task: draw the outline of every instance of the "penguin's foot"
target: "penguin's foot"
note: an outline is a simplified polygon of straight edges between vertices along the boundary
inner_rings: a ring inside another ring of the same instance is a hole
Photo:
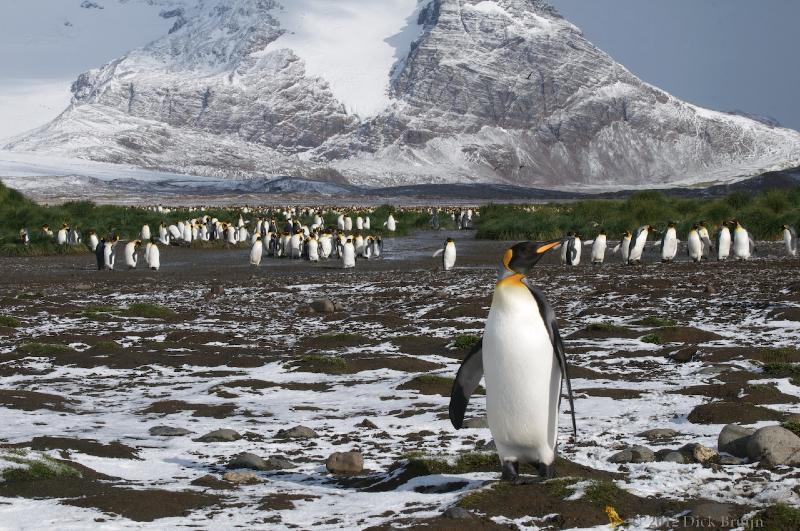
[[[501,481],[504,481],[516,484],[519,479],[519,471],[518,473],[519,466],[517,462],[511,461],[503,461],[503,468],[501,477]]]
[[[537,466],[540,477],[546,479],[550,479],[555,477],[555,468],[553,464],[546,465],[540,462]]]

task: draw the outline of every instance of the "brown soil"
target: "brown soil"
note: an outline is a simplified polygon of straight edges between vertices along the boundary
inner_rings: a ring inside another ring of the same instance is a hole
[[[149,407],[141,411],[142,414],[159,414],[163,415],[177,413],[183,411],[193,411],[193,417],[208,417],[220,419],[229,417],[238,407],[234,404],[224,404],[214,405],[190,403],[174,400],[162,401],[152,403]]]
[[[688,416],[688,421],[698,424],[723,424],[738,423],[749,424],[760,421],[777,421],[783,419],[785,414],[781,412],[759,406],[743,403],[718,401],[700,405],[694,408]]]
[[[74,401],[58,395],[20,390],[6,390],[4,389],[0,391],[0,405],[5,407],[27,411],[33,411],[39,409],[45,409],[55,411],[68,412],[72,411],[71,405]]]

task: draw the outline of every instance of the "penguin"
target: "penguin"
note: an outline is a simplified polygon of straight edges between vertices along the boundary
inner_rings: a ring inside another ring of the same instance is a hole
[[[389,213],[387,220],[384,224],[384,225],[387,229],[390,232],[395,232],[396,230],[397,223],[393,215]]]
[[[41,229],[43,235],[48,237],[53,236],[53,233],[48,224],[44,224]]]
[[[368,260],[373,257],[373,253],[374,237],[369,235],[365,240],[363,256]]]
[[[357,257],[362,256],[363,258],[364,252],[365,241],[363,237],[360,233],[355,236],[354,241],[354,246]]]
[[[339,214],[337,218],[337,228],[340,232],[345,230],[345,223],[344,216],[343,214]]]
[[[655,232],[652,226],[648,225],[645,225],[638,228],[634,233],[629,244],[628,261],[629,264],[637,264],[641,263],[642,255],[644,251],[648,236],[650,232]]]
[[[249,260],[251,265],[256,267],[260,265],[263,253],[263,245],[261,237],[257,235],[251,249],[250,254]]]
[[[234,246],[238,244],[237,231],[236,227],[232,225],[226,225],[225,230],[225,238],[227,243]]]
[[[159,242],[163,245],[170,245],[170,235],[165,223],[162,221],[159,227]]]
[[[362,216],[357,216],[355,224],[355,228],[359,231],[364,230],[364,221]]]
[[[344,231],[349,232],[353,230],[353,221],[352,217],[348,216],[344,218]]]
[[[717,257],[719,261],[725,261],[729,257],[731,248],[732,240],[731,233],[728,227],[729,222],[724,220],[717,234],[716,242],[717,252]]]
[[[151,232],[150,227],[148,224],[144,224],[142,227],[140,234],[140,240],[150,242],[151,240]]]
[[[102,249],[103,255],[103,269],[109,270],[113,270],[114,266],[115,258],[114,249],[116,242],[115,240],[114,242],[103,240],[103,245]]]
[[[57,234],[56,240],[58,245],[67,245],[67,239],[69,228],[67,224],[64,224]]]
[[[738,260],[748,260],[755,251],[755,245],[753,240],[748,231],[742,226],[738,220],[735,219],[730,222],[734,228],[733,233],[733,241],[732,250],[734,257]]]
[[[290,258],[297,259],[302,258],[302,243],[303,245],[302,231],[298,230],[291,235],[289,242],[289,254]]]
[[[700,238],[702,245],[702,258],[706,260],[708,259],[710,254],[714,249],[714,247],[710,239],[709,233],[705,225],[705,221],[701,221],[697,223],[698,227],[698,234]]]
[[[373,257],[378,258],[380,257],[383,251],[383,241],[381,236],[376,236],[373,244],[373,248],[372,253]]]
[[[68,230],[68,235],[67,240],[69,245],[79,245],[82,239],[80,233],[76,227],[66,229]]]
[[[453,384],[449,408],[449,417],[455,429],[461,429],[468,401],[481,379],[485,376],[487,420],[503,467],[502,480],[519,482],[519,464],[525,462],[537,465],[540,476],[553,477],[562,386],[566,382],[572,417],[573,434],[577,434],[571,385],[568,374],[568,366],[555,315],[544,294],[526,278],[543,255],[563,242],[556,240],[542,243],[521,242],[508,249],[502,257],[491,305],[482,338],[465,357]]]
[[[677,254],[678,242],[675,222],[669,222],[666,230],[662,236],[660,247],[661,247],[661,258],[662,262],[672,262]]]
[[[319,252],[320,256],[323,260],[327,260],[331,256],[333,245],[333,237],[330,231],[326,230],[321,236],[319,240]]]
[[[30,238],[29,233],[27,228],[23,227],[19,232],[19,239],[22,244],[26,246],[30,244]]]
[[[342,265],[344,269],[353,268],[355,267],[355,249],[351,238],[348,238],[343,246],[341,254],[342,261]]]
[[[448,237],[443,248],[436,251],[433,256],[434,257],[439,256],[437,255],[442,254],[443,267],[444,271],[450,271],[454,267],[456,260],[456,247],[453,239]]]
[[[607,245],[607,235],[605,230],[601,229],[598,235],[595,239],[592,245],[591,258],[591,263],[601,265],[603,264]]]
[[[89,247],[92,252],[96,251],[99,244],[99,241],[95,231],[94,230],[90,230],[88,234],[89,234]]]
[[[94,252],[96,259],[98,270],[105,270],[105,238],[99,241],[94,250]]]
[[[363,226],[364,230],[371,230],[371,221],[369,216],[365,216],[364,218],[364,222]]]
[[[137,252],[141,244],[140,240],[128,241],[124,250],[125,263],[129,269],[135,269],[137,265],[138,261],[138,256]]]
[[[429,223],[432,230],[440,230],[441,226],[439,218],[439,214],[438,210],[434,210],[432,213],[431,219],[430,219]]]
[[[309,261],[314,262],[318,262],[320,258],[319,253],[319,242],[314,234],[311,234],[306,242],[306,257]]]
[[[699,226],[696,224],[692,226],[687,239],[687,252],[689,257],[691,258],[693,262],[700,262],[703,258],[703,243],[700,235]]]
[[[783,234],[783,238],[786,250],[787,255],[791,257],[797,256],[797,233],[795,228],[786,224],[782,225]]]
[[[625,231],[622,236],[622,238],[612,251],[614,253],[621,251],[622,263],[627,264],[628,260],[630,247],[630,243],[632,238],[630,231]]]
[[[560,247],[560,261],[561,265],[566,265],[568,262],[569,256],[569,244],[573,237],[573,232],[569,231],[571,232],[567,232],[564,242]]]
[[[184,242],[191,243],[193,239],[193,234],[192,225],[189,223],[185,223],[182,229],[181,237]]]
[[[171,241],[180,241],[183,235],[181,229],[177,225],[173,224],[166,227],[169,234]]]
[[[566,247],[566,264],[570,266],[578,266],[580,263],[582,248],[582,241],[579,234],[575,233],[572,237],[568,239],[565,245]]]

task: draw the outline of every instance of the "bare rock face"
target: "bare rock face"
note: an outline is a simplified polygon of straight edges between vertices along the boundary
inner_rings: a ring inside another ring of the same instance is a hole
[[[363,472],[363,455],[359,452],[345,452],[343,453],[337,452],[330,455],[326,462],[326,467],[328,471],[334,474],[357,474]]]
[[[788,430],[779,426],[768,426],[758,430],[750,437],[747,447],[750,461],[760,461],[762,465],[769,468],[781,465],[800,467],[800,437]]]
[[[412,43],[396,50],[397,60],[387,71],[369,72],[376,79],[389,80],[384,108],[361,116],[349,110],[332,89],[333,79],[311,71],[300,50],[291,47],[292,28],[283,27],[281,14],[298,6],[273,0],[211,0],[162,15],[177,20],[168,35],[100,68],[82,74],[73,85],[73,105],[49,125],[12,142],[5,149],[42,152],[181,172],[232,177],[286,175],[372,186],[454,182],[483,182],[566,187],[580,183],[614,185],[714,182],[800,165],[800,133],[739,116],[709,111],[687,104],[640,80],[584,38],[581,32],[542,0],[431,0],[415,5],[418,33]]]

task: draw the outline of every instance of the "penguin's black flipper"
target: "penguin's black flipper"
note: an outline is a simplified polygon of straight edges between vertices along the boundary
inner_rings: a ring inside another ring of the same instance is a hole
[[[523,281],[531,292],[537,302],[541,314],[544,322],[547,327],[551,342],[553,345],[555,355],[562,373],[563,378],[566,383],[567,389],[573,428],[573,433],[577,436],[577,431],[573,395],[571,385],[571,381],[568,374],[568,366],[565,355],[562,339],[558,329],[556,317],[554,312],[543,293],[538,288],[531,286],[525,281]]]
[[[756,253],[756,246],[754,241],[751,235],[748,234],[749,244],[749,251],[751,255]]]
[[[463,425],[464,415],[471,396],[477,388],[483,375],[482,350],[482,339],[476,343],[465,357],[454,381],[451,393],[451,398],[449,406],[449,417],[453,426],[457,429],[461,429]]]

